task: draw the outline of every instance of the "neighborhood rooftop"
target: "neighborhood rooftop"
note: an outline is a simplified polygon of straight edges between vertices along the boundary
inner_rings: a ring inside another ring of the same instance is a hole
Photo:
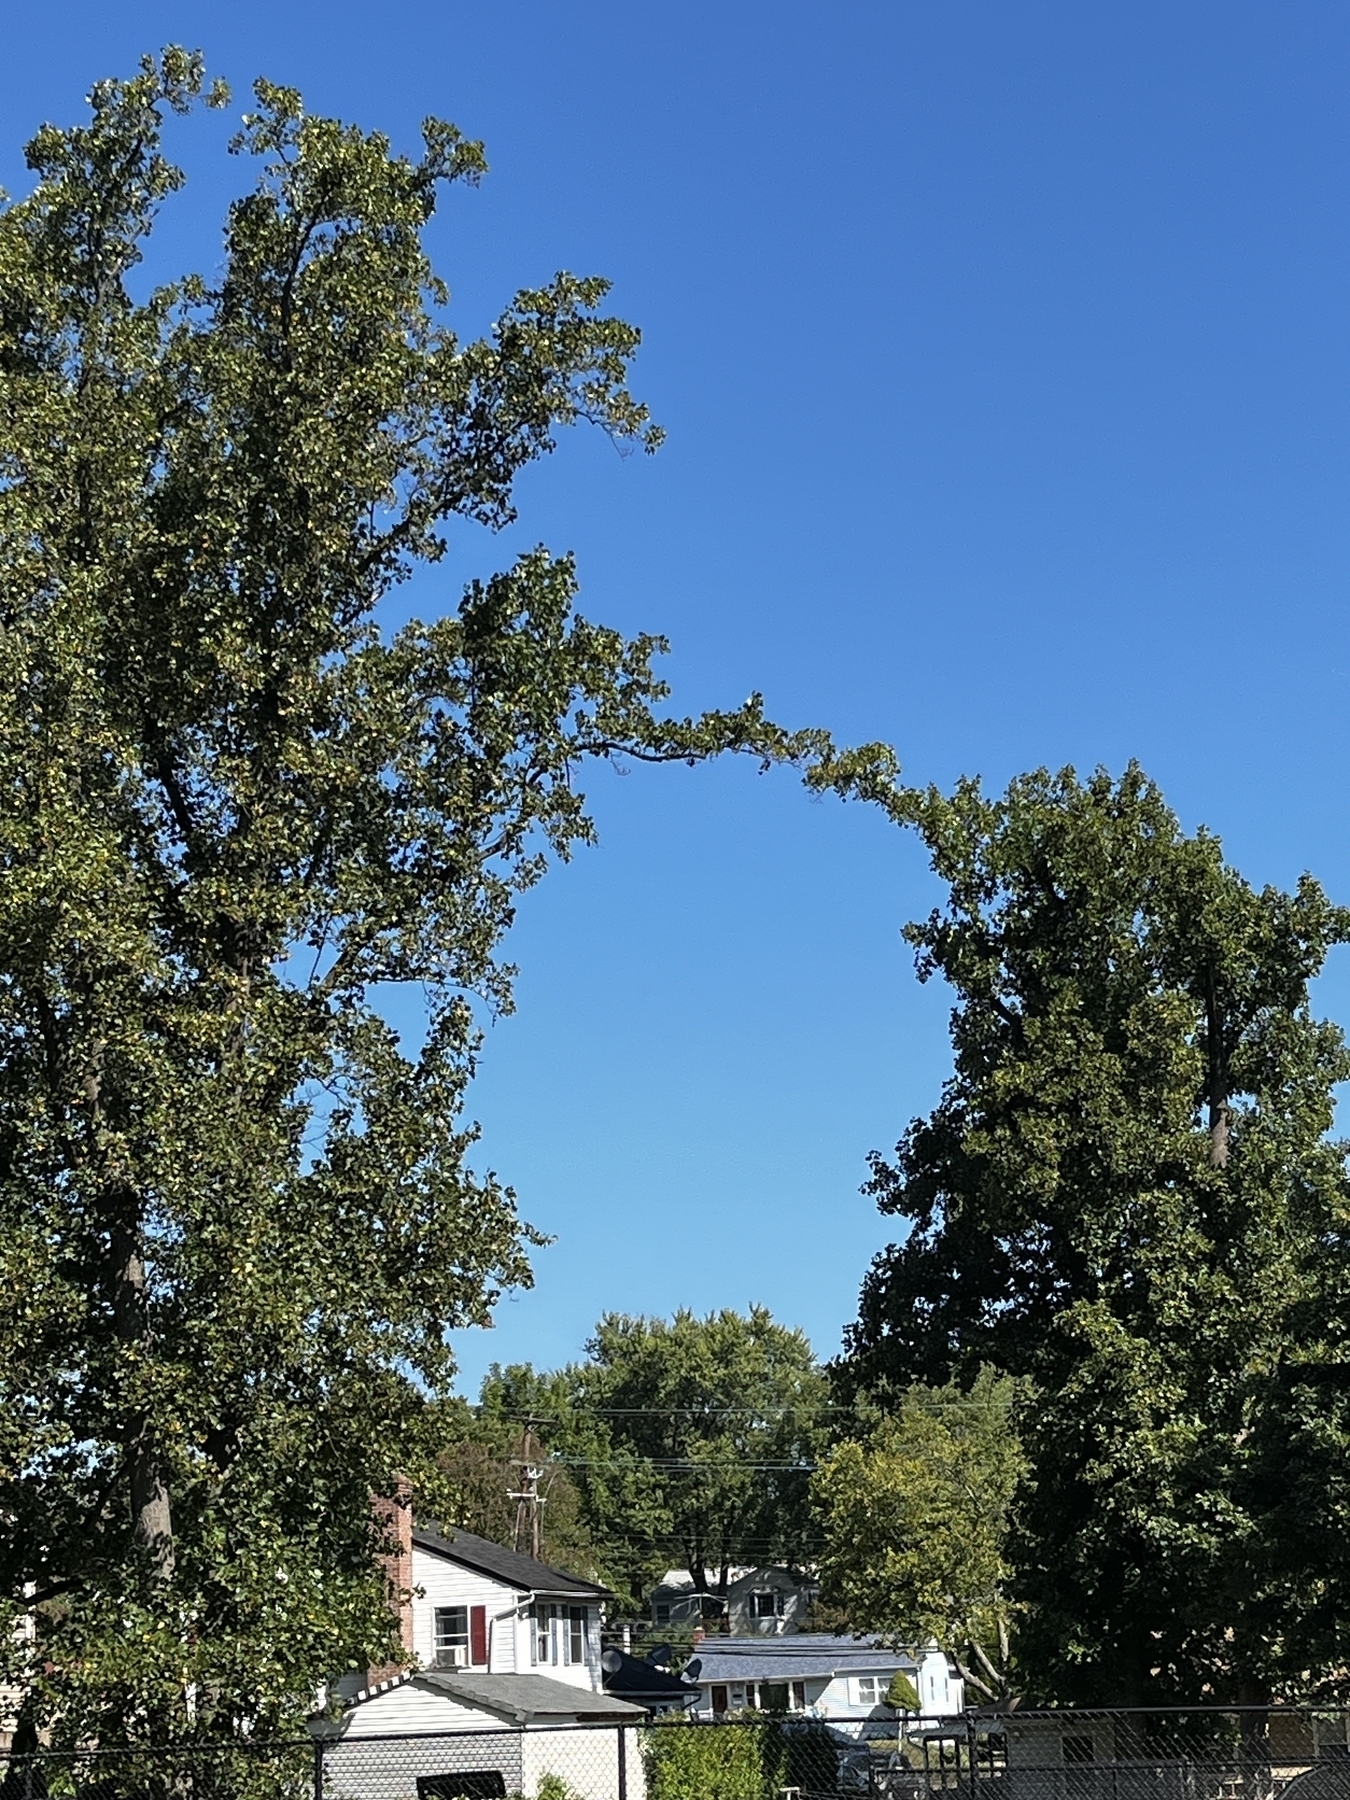
[[[568,1719],[629,1723],[646,1717],[646,1708],[609,1694],[534,1674],[501,1674],[440,1671],[420,1671],[412,1680],[439,1690],[456,1700],[520,1723]]]
[[[917,1665],[913,1653],[884,1646],[879,1641],[823,1634],[800,1634],[775,1638],[754,1637],[738,1638],[704,1637],[693,1650],[700,1662],[700,1683],[751,1680],[781,1681],[861,1671],[902,1668],[912,1671]]]
[[[456,1528],[445,1534],[417,1525],[413,1530],[412,1543],[419,1548],[444,1557],[496,1579],[523,1592],[541,1592],[549,1595],[606,1598],[609,1591],[600,1585],[556,1569],[530,1556],[505,1548],[475,1534]]]

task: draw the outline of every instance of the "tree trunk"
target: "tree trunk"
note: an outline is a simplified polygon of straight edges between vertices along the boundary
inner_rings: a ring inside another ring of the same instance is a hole
[[[148,1418],[143,1414],[133,1419],[128,1436],[131,1510],[135,1540],[144,1554],[147,1586],[151,1592],[164,1589],[173,1579],[175,1559],[170,1498]],[[114,1233],[112,1248],[114,1271],[114,1329],[119,1344],[148,1346],[149,1334],[145,1273],[134,1206],[128,1195],[123,1222]]]
[[[1230,1116],[1227,1059],[1224,1038],[1224,1026],[1212,967],[1207,976],[1206,1009],[1206,1031],[1208,1046],[1208,1072],[1207,1095],[1211,1166],[1220,1170],[1226,1166],[1228,1155]]]

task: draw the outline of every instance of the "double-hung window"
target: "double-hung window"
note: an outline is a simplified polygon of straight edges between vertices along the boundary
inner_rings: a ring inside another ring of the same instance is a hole
[[[440,1667],[463,1667],[469,1664],[469,1614],[467,1605],[435,1608],[435,1660]]]
[[[586,1659],[586,1611],[584,1607],[570,1606],[566,1610],[565,1662],[576,1665],[584,1664]]]
[[[889,1684],[887,1677],[880,1675],[864,1675],[856,1677],[857,1704],[867,1706],[880,1705],[884,1700]]]
[[[546,1665],[557,1660],[554,1633],[554,1623],[557,1613],[557,1606],[548,1603],[536,1602],[533,1609],[532,1662],[537,1665]]]

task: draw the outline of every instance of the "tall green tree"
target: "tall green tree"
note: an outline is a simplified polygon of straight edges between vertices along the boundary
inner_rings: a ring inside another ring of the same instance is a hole
[[[955,1069],[934,1112],[910,1126],[892,1161],[875,1159],[871,1188],[883,1210],[908,1222],[908,1236],[879,1257],[866,1282],[845,1379],[882,1395],[912,1381],[968,1381],[983,1362],[1033,1384],[1019,1419],[1030,1470],[1016,1503],[1013,1546],[1025,1671],[1054,1699],[1263,1698],[1331,1679],[1347,1666],[1350,1578],[1344,1458],[1348,1446],[1346,1150],[1330,1139],[1334,1086],[1350,1074],[1342,1033],[1311,1015],[1307,989],[1331,948],[1350,937],[1350,917],[1305,876],[1293,893],[1251,888],[1208,835],[1185,836],[1157,790],[1134,767],[1120,780],[1036,773],[992,800],[975,785],[909,796],[904,804],[949,892],[946,905],[909,931],[924,979],[939,974],[952,986]]]
[[[799,1560],[810,1537],[809,1480],[814,1458],[825,1440],[828,1387],[803,1333],[776,1323],[766,1309],[754,1306],[746,1315],[727,1310],[702,1318],[682,1309],[670,1320],[608,1313],[597,1325],[584,1362],[543,1377],[524,1367],[495,1371],[483,1388],[483,1411],[534,1420],[540,1437],[578,1483],[586,1520],[609,1577],[633,1611],[643,1611],[651,1582],[673,1564],[689,1569],[695,1590],[723,1606],[733,1566]]]
[[[577,775],[593,759],[693,760],[730,749],[807,763],[826,784],[835,765],[822,736],[789,739],[764,722],[758,703],[685,721],[663,716],[653,637],[630,640],[575,615],[573,566],[541,549],[467,589],[454,615],[385,630],[380,603],[417,567],[440,559],[455,521],[509,522],[515,476],[579,419],[650,450],[659,436],[625,382],[638,333],[600,310],[607,284],[565,275],[516,297],[484,340],[458,341],[422,241],[441,189],[484,172],[482,147],[432,119],[418,157],[395,155],[383,137],[305,113],[295,91],[261,82],[231,150],[256,165],[255,184],[229,208],[218,272],[154,288],[139,267],[159,206],[183,181],[160,142],[166,117],[228,98],[178,50],[94,89],[86,125],[41,130],[27,148],[35,189],[0,213],[0,1512],[0,1593],[37,1631],[0,1640],[33,1717],[68,1740],[291,1729],[323,1677],[382,1656],[388,1621],[372,1567],[368,1499],[427,1453],[426,1404],[452,1372],[446,1327],[484,1322],[498,1290],[529,1277],[511,1193],[472,1169],[462,1102],[475,1057],[474,999],[506,1008],[511,977],[498,952],[517,894],[593,833]],[[383,1019],[380,996],[395,983],[426,995],[425,1040],[407,1043]]]
[[[823,1604],[845,1629],[878,1634],[915,1649],[933,1640],[953,1656],[974,1697],[1003,1702],[1012,1698],[1007,1546],[1011,1502],[1024,1465],[1011,1419],[1016,1383],[985,1367],[966,1393],[959,1386],[909,1388],[865,1436],[843,1438],[822,1460],[811,1482],[811,1499],[823,1542],[818,1558]]]

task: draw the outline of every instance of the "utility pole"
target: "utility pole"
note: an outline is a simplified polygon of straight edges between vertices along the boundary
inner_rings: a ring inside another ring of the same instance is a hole
[[[514,1535],[514,1548],[518,1553],[526,1551],[538,1561],[541,1554],[541,1514],[547,1498],[539,1492],[540,1460],[539,1448],[533,1437],[531,1420],[526,1420],[522,1432],[519,1454],[511,1460],[511,1466],[521,1470],[519,1489],[508,1492],[508,1497],[517,1500],[517,1508]]]

